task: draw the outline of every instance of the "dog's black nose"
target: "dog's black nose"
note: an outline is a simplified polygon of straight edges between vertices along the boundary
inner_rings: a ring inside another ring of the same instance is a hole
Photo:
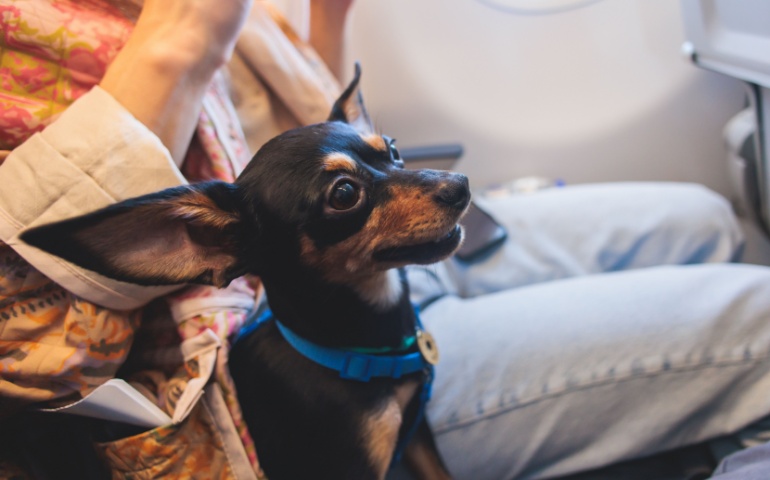
[[[468,178],[464,175],[456,173],[451,173],[445,181],[443,181],[435,195],[437,201],[458,210],[463,209],[468,205],[471,196]]]

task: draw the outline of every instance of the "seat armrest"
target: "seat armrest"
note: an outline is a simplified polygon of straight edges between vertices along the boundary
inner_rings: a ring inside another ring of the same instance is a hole
[[[441,144],[436,145],[412,147],[399,149],[401,156],[407,167],[411,169],[430,168],[449,170],[453,168],[458,160],[464,154],[464,147],[460,144]]]

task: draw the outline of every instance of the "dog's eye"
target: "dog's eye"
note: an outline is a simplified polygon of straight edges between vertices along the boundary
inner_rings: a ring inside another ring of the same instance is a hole
[[[329,200],[329,205],[336,210],[348,210],[354,207],[358,204],[361,197],[361,192],[359,187],[353,183],[347,180],[342,180],[336,183],[332,189]]]

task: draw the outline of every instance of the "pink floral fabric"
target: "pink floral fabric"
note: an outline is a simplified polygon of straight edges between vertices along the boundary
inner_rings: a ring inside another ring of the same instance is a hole
[[[101,79],[108,65],[125,42],[132,29],[132,23],[121,14],[120,10],[107,2],[90,0],[76,1],[17,0],[0,3],[0,18],[2,22],[0,33],[0,150],[11,150],[54,120],[60,113]]]
[[[147,362],[133,377],[135,382],[144,383],[143,392],[165,406],[174,404],[174,395],[194,373],[183,363],[170,370],[168,363],[178,359],[178,355],[167,355],[183,341],[208,328],[218,334],[226,347],[219,349],[215,380],[220,386],[227,407],[255,472],[260,472],[257,456],[242,417],[232,381],[227,370],[227,340],[245,322],[247,309],[222,307],[222,296],[239,297],[239,304],[253,303],[260,289],[258,281],[236,280],[230,289],[192,288],[168,299],[172,307],[191,301],[200,304],[208,299],[219,306],[180,320],[179,326],[151,316],[168,315],[168,310],[150,308],[144,310],[143,323],[155,331],[151,337],[137,330],[136,315],[118,311],[114,316],[121,321],[119,330],[112,329],[105,333],[123,340],[107,360],[100,349],[86,344],[77,348],[77,356],[68,355],[67,363],[77,362],[67,369],[67,383],[62,382],[60,370],[41,368],[35,372],[34,382],[22,374],[19,352],[35,351],[43,355],[42,346],[60,341],[63,325],[72,324],[71,318],[97,326],[110,317],[111,312],[77,299],[77,307],[65,305],[57,309],[47,308],[45,323],[24,320],[28,315],[4,325],[5,332],[14,331],[14,343],[3,344],[4,329],[0,328],[0,388],[0,405],[12,388],[14,404],[68,397],[73,394],[86,395],[91,389],[110,378],[124,360],[134,337]],[[106,0],[9,0],[0,5],[0,150],[11,150],[48,125],[73,102],[96,85],[129,36],[133,26],[130,11]],[[182,169],[188,179],[233,181],[249,161],[249,152],[235,112],[228,97],[224,77],[218,73],[206,94],[196,136]],[[4,290],[8,295],[3,298],[9,309],[24,309],[26,289]],[[84,378],[77,373],[96,363],[110,366],[101,370],[98,378]],[[17,269],[35,270],[8,248],[3,251],[13,259],[7,263]],[[70,295],[63,290],[55,300],[69,299]],[[46,296],[34,301],[50,302]]]

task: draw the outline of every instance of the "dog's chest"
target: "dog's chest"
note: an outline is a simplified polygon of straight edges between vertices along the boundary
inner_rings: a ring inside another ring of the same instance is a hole
[[[372,463],[382,470],[383,475],[389,466],[397,443],[406,408],[414,397],[419,386],[419,381],[410,381],[395,387],[395,394],[385,401],[384,408],[365,419],[362,434],[366,450]]]

